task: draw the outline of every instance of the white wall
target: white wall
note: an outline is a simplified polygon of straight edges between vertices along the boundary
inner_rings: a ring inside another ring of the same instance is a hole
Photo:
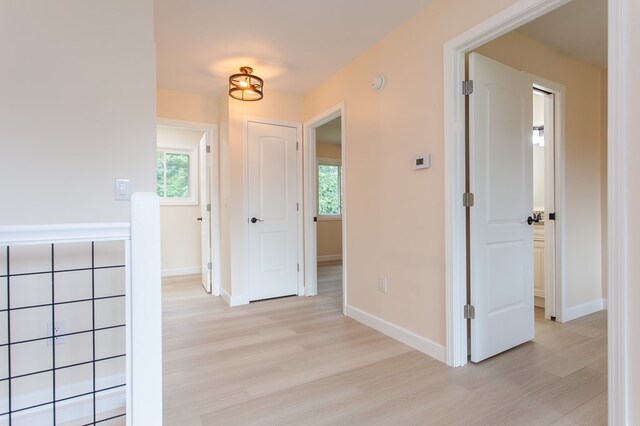
[[[545,211],[545,205],[544,201],[545,195],[545,147],[537,144],[533,146],[533,193],[534,199],[533,201],[534,211]],[[533,126],[545,126],[544,120],[545,106],[544,97],[533,94]]]
[[[152,0],[91,2],[71,0],[53,2],[26,0],[3,2],[0,17],[0,148],[2,163],[0,170],[0,190],[3,206],[0,210],[0,224],[126,221],[130,218],[130,202],[114,201],[114,178],[131,178],[132,191],[153,191],[155,186],[155,52],[153,28]]]
[[[161,205],[160,209],[162,250],[161,259],[163,275],[179,275],[199,273],[201,269],[201,238],[200,223],[197,219],[200,215],[200,203],[203,201],[199,200],[197,205]],[[157,139],[158,147],[171,147],[197,151],[201,139],[205,132],[204,131],[169,125],[157,125]],[[196,169],[196,174],[200,173]]]

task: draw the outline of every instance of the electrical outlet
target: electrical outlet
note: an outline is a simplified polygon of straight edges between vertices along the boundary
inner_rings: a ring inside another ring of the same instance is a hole
[[[47,333],[47,337],[63,335],[67,333],[67,325],[66,321],[56,321],[53,327],[51,322],[46,324]],[[52,346],[53,344],[57,345],[59,344],[63,344],[67,342],[67,336],[60,337],[55,337],[52,339],[47,340],[47,346]]]
[[[388,293],[388,286],[387,277],[382,277],[382,275],[379,279],[378,287],[380,292],[385,293],[385,294]]]

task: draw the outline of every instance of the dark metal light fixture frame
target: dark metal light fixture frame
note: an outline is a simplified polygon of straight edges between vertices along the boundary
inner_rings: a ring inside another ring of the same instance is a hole
[[[229,96],[235,99],[243,101],[257,101],[263,98],[263,91],[264,83],[263,79],[253,74],[253,68],[246,66],[240,67],[240,73],[234,74],[229,77]]]

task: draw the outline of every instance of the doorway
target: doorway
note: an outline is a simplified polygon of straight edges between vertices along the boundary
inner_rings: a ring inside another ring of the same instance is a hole
[[[168,277],[199,274],[204,291],[216,296],[220,295],[220,234],[218,192],[218,152],[216,126],[203,123],[187,122],[175,120],[159,119],[157,125],[157,192],[160,198],[161,209],[162,263],[162,277]]]
[[[328,110],[305,123],[305,142],[304,146],[305,166],[305,296],[316,296],[319,291],[319,281],[337,283],[335,277],[341,276],[342,307],[344,312],[347,300],[347,280],[346,217],[347,213],[346,180],[347,171],[346,164],[345,110],[343,102]]]
[[[448,363],[453,366],[466,365],[467,344],[466,339],[467,321],[458,319],[457,315],[463,317],[464,296],[466,300],[466,287],[460,285],[466,269],[466,260],[459,251],[467,246],[465,235],[464,207],[458,205],[460,198],[451,190],[465,192],[464,173],[460,174],[464,167],[464,134],[454,123],[465,122],[464,97],[460,97],[460,83],[451,79],[464,80],[464,53],[477,49],[483,54],[481,47],[490,42],[501,48],[493,50],[500,52],[492,58],[501,62],[508,51],[505,44],[510,31],[541,16],[566,3],[540,0],[533,6],[518,2],[506,13],[482,24],[453,40],[445,45],[445,80],[448,89],[445,104],[447,151],[450,167],[447,173],[447,239],[448,243],[447,282],[447,315]],[[564,316],[561,320],[566,321],[602,309],[603,305],[601,282],[600,238],[592,240],[571,250],[571,256],[583,249],[591,250],[597,246],[598,253],[587,265],[598,272],[583,275],[599,280],[593,289],[597,294],[584,297],[585,303],[578,303],[574,286],[573,293],[567,293],[558,285],[556,305],[558,309],[555,317]],[[576,226],[582,219],[572,217],[572,231],[566,231],[566,202],[563,190],[568,183],[562,173],[557,173],[555,186],[563,191],[556,193],[555,213],[561,213],[556,215],[558,258],[564,258],[567,244],[576,245],[584,235],[576,235],[577,228],[590,237],[600,231],[601,223],[599,215],[591,221],[593,228]],[[594,199],[598,200],[601,186],[599,165],[583,167],[590,172],[580,177],[573,175],[573,182],[580,181],[582,186],[570,185],[570,202],[575,204],[585,187],[589,187]],[[573,282],[581,281],[573,278],[576,273],[576,259],[572,256],[573,268],[568,271],[559,262],[556,269],[558,277],[567,283],[567,276],[571,277]],[[589,156],[589,143],[576,148],[576,136],[571,137],[573,161],[580,156]],[[559,171],[565,170],[566,159],[563,149],[556,148],[556,163]],[[520,59],[544,63],[540,56],[528,49],[520,49],[529,56],[521,55]],[[598,72],[594,77],[594,90],[599,91],[601,79]],[[577,123],[575,115],[582,105],[590,104],[584,101],[569,112]],[[602,98],[606,104],[606,97],[597,96],[591,104],[598,105]],[[601,121],[598,113],[586,123]],[[590,174],[595,177],[597,190],[590,186],[592,182]],[[510,65],[518,69],[526,69],[521,61],[519,65]],[[556,77],[565,84],[574,85],[575,81],[564,82],[561,77]],[[572,214],[580,210],[570,205]],[[562,144],[565,138],[559,137],[558,146]],[[571,169],[574,174],[576,169],[574,162]],[[558,74],[548,73],[553,79]],[[585,76],[574,73],[579,79]],[[600,139],[595,145],[600,149]],[[596,129],[591,133],[601,133]],[[519,38],[526,38],[520,33]],[[576,95],[572,88],[572,96]]]

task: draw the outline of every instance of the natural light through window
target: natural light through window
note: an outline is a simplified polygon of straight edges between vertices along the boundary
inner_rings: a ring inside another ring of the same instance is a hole
[[[318,208],[318,215],[319,219],[340,219],[342,212],[342,195],[341,184],[342,172],[339,160],[331,159],[318,159],[318,198],[317,202]]]
[[[195,185],[196,181],[195,176],[195,152],[191,151],[186,151],[172,150],[159,148],[157,152],[157,193],[163,204],[195,204],[197,201],[195,197],[196,190]]]

